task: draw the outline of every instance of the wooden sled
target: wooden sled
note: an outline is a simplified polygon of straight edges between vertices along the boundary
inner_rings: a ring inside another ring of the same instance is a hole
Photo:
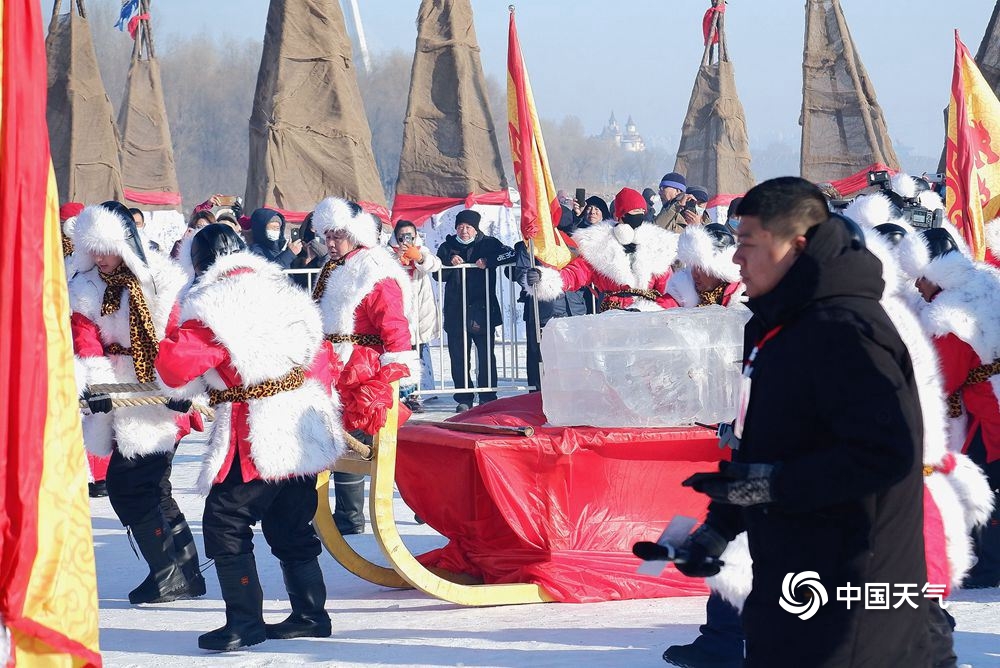
[[[374,535],[392,568],[387,568],[370,562],[355,551],[339,532],[332,518],[329,492],[330,472],[323,472],[317,479],[318,506],[313,523],[321,540],[330,554],[351,573],[380,586],[403,589],[414,588],[439,599],[466,606],[488,606],[552,602],[552,598],[540,586],[532,584],[473,584],[468,576],[423,566],[404,545],[395,522],[393,506],[398,423],[398,384],[393,382],[395,397],[384,426],[374,438],[374,455],[370,461],[355,457],[345,457],[337,461],[335,471],[370,474],[369,514]]]

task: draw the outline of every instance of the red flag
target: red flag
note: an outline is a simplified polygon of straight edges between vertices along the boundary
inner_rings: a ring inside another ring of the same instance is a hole
[[[522,57],[516,29],[513,9],[511,9],[509,27],[508,58],[508,125],[515,176],[521,199],[521,230],[524,239],[533,241],[536,259],[548,265],[560,268],[569,262],[572,256],[566,241],[557,228],[561,215],[561,209],[549,168],[539,122],[527,73]]]
[[[72,367],[68,300],[57,211],[58,205],[46,123],[47,70],[38,0],[0,0],[0,54],[0,218],[4,223],[6,242],[0,245],[0,419],[0,621],[11,633],[13,665],[99,665],[95,568],[78,401]]]
[[[948,119],[948,134],[946,144],[946,176],[948,217],[962,233],[975,259],[982,260],[986,257],[984,207],[1000,193],[1000,102],[955,30],[955,59]]]

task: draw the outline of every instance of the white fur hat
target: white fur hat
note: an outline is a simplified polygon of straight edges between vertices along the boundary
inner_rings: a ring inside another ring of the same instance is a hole
[[[891,203],[888,197],[879,191],[873,194],[857,196],[844,210],[843,215],[858,223],[863,228],[872,228],[888,222],[894,222]]]
[[[900,264],[904,272],[912,279],[923,277],[945,289],[957,287],[964,279],[964,272],[972,262],[969,249],[961,233],[949,222],[945,222],[941,228],[946,229],[959,250],[932,259],[924,236],[917,231],[906,235],[897,248]]]
[[[381,224],[355,204],[336,197],[328,197],[317,204],[312,217],[313,227],[317,235],[322,237],[330,230],[343,230],[347,232],[356,244],[369,248],[373,248],[379,246],[379,235],[381,231]]]
[[[112,254],[121,257],[128,268],[142,280],[149,276],[149,268],[136,251],[138,243],[147,254],[146,245],[135,229],[130,217],[123,220],[123,214],[114,211],[102,205],[89,205],[77,217],[72,230],[72,238],[75,246],[74,259],[78,272],[85,272],[94,267],[93,254]],[[121,210],[128,212],[122,205]]]
[[[709,226],[690,225],[681,233],[678,242],[677,258],[684,266],[689,268],[698,267],[710,274],[730,283],[740,281],[740,274],[739,267],[732,261],[737,247],[734,242],[720,249],[718,238],[710,232],[716,228],[723,228],[716,223]],[[733,236],[729,235],[729,241]]]

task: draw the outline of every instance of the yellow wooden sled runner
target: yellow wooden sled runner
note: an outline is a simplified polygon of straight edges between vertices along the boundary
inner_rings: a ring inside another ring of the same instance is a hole
[[[387,568],[370,562],[353,550],[338,530],[332,518],[329,497],[330,472],[324,472],[317,479],[318,505],[314,525],[323,544],[333,557],[350,572],[377,585],[394,588],[414,588],[437,598],[461,605],[484,606],[552,602],[552,598],[539,586],[532,584],[470,584],[469,577],[437,569],[431,570],[419,563],[403,543],[394,519],[393,505],[398,423],[398,384],[393,382],[394,400],[385,425],[374,438],[373,455],[370,461],[355,457],[345,457],[337,462],[336,471],[371,474],[369,509],[373,534],[392,568]]]

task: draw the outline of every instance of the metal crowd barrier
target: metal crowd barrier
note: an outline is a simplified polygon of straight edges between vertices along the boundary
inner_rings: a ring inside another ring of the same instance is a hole
[[[437,337],[426,344],[432,349],[433,387],[421,387],[421,379],[417,379],[417,389],[413,394],[422,396],[445,395],[461,392],[480,392],[527,391],[533,388],[527,384],[526,352],[526,341],[523,317],[523,304],[517,301],[521,286],[508,277],[506,269],[513,270],[513,264],[503,265],[496,268],[497,282],[494,286],[486,285],[486,291],[493,289],[499,301],[503,318],[501,323],[493,323],[488,296],[484,294],[486,301],[486,330],[501,327],[499,336],[495,339],[494,351],[497,361],[496,385],[489,387],[455,388],[451,379],[447,337],[444,327],[443,300],[445,271],[460,271],[464,273],[470,270],[482,271],[474,263],[450,266],[443,266],[438,270],[436,278],[429,275],[438,317]],[[311,293],[320,269],[290,269],[285,271],[289,276],[306,275],[306,289]],[[465,292],[467,281],[462,280],[462,333],[464,339],[468,334],[468,296]],[[470,369],[469,346],[463,346],[463,363],[468,375],[474,378],[476,374]]]

